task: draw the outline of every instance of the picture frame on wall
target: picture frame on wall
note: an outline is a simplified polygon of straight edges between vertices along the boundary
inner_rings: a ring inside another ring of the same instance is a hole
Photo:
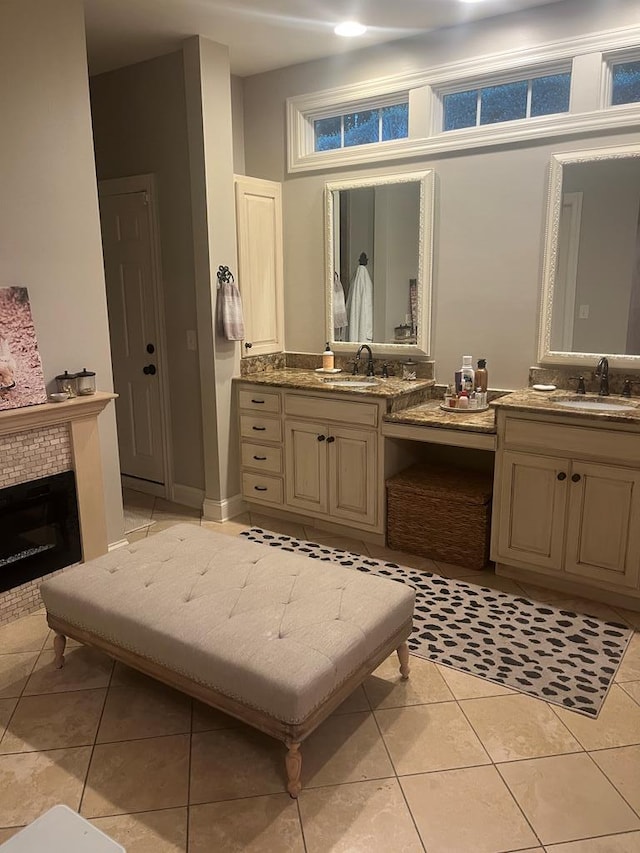
[[[0,410],[10,409],[41,404],[47,402],[46,388],[27,288],[16,286],[0,288]]]

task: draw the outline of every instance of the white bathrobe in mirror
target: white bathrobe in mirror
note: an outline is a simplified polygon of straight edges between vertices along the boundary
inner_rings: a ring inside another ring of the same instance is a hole
[[[360,264],[357,269],[352,279],[347,300],[347,311],[349,323],[348,340],[352,342],[368,342],[373,341],[373,283],[365,265]]]

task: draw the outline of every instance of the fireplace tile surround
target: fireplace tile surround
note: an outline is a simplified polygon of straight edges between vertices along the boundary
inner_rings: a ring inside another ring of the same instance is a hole
[[[83,557],[87,561],[108,551],[99,437],[97,417],[116,395],[99,391],[94,395],[76,398],[62,403],[52,403],[0,412],[0,489],[70,470],[75,471]],[[38,578],[0,594],[0,626],[41,607],[39,587],[44,578]],[[58,574],[62,569],[47,576]]]

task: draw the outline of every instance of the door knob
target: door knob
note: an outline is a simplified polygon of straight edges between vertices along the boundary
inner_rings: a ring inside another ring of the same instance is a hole
[[[581,475],[577,473],[574,473],[571,478],[572,482],[576,483],[580,481],[581,477]]]
[[[144,367],[143,368],[143,373],[146,375],[155,375],[157,371],[155,366],[154,364],[150,364]]]
[[[567,476],[565,472],[560,472],[557,474],[557,478],[560,482],[561,481],[565,480]]]
[[[333,436],[329,436],[327,439],[327,443],[329,444],[335,442],[335,437]]]
[[[152,343],[148,343],[146,347],[146,350],[148,354],[152,354],[155,352],[155,348],[153,344]]]

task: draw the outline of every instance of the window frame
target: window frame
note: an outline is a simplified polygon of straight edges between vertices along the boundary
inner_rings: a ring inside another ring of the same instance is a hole
[[[603,52],[602,57],[603,64],[601,98],[601,105],[602,109],[615,112],[627,108],[635,106],[640,107],[640,101],[633,102],[615,105],[612,103],[613,91],[613,66],[627,62],[636,62],[640,61],[640,45],[637,48]]]
[[[403,104],[409,102],[408,92],[406,97],[400,96],[391,93],[386,96],[381,96],[370,101],[365,105],[358,105],[353,108],[350,103],[346,109],[334,110],[323,110],[321,113],[307,114],[307,119],[311,127],[313,148],[315,153],[325,153],[320,151],[315,151],[315,122],[319,120],[334,118],[339,118],[344,119],[345,116],[366,110],[381,109],[385,107]],[[339,148],[327,149],[329,151],[340,151],[346,148],[361,148],[362,145],[356,146],[346,146],[343,144]],[[363,145],[372,145],[378,146],[383,144],[383,139],[376,142],[368,143],[363,143]],[[402,140],[384,140],[386,141],[397,142]]]
[[[640,115],[640,103],[607,106],[606,91],[611,84],[610,59],[640,57],[640,26],[630,26],[462,61],[412,73],[396,75],[288,98],[286,103],[287,169],[290,174],[374,163],[381,164],[399,159],[407,159],[537,139],[604,132],[637,126]],[[572,68],[569,112],[551,114],[442,132],[442,111],[441,94],[500,82],[546,75],[567,66]],[[409,96],[409,138],[314,152],[313,119],[380,106],[381,99],[398,101]],[[575,110],[574,95],[577,84],[596,92],[587,109]],[[587,78],[583,60],[596,59],[597,72]]]
[[[573,65],[572,60],[565,60],[537,66],[495,74],[490,77],[486,75],[464,81],[459,81],[440,87],[433,87],[434,95],[434,107],[432,115],[431,135],[435,137],[441,134],[447,135],[464,131],[480,130],[482,128],[526,123],[551,116],[564,116],[571,113],[571,89],[573,81]],[[551,113],[540,116],[527,116],[523,118],[488,124],[477,124],[463,128],[444,130],[444,96],[475,89],[479,90],[503,84],[522,82],[529,82],[536,79],[561,73],[567,73],[571,75],[569,107],[567,111],[560,113]]]

